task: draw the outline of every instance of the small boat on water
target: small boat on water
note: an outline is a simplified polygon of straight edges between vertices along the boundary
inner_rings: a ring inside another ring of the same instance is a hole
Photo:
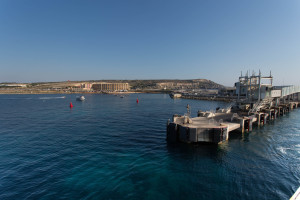
[[[79,96],[81,97],[76,97],[76,100],[79,101],[84,101],[85,99],[85,97],[83,96]]]
[[[179,93],[172,93],[168,95],[172,98],[181,98],[182,95]]]

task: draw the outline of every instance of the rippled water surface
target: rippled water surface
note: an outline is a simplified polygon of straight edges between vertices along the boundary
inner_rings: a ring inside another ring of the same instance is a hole
[[[66,95],[66,98],[58,98],[64,95],[0,95],[0,199],[273,199],[289,199],[300,184],[300,109],[294,111],[259,129],[255,128],[251,133],[230,135],[229,141],[220,145],[202,145],[168,144],[165,139],[166,121],[174,114],[184,114],[186,104],[190,104],[192,109],[192,115],[195,116],[198,109],[205,110],[214,109],[219,106],[224,107],[227,103],[177,99],[170,99],[168,95],[158,94],[133,94],[122,98],[112,95],[85,95],[86,102],[75,102],[76,95]],[[68,107],[71,100],[74,104],[73,110]],[[135,103],[138,96],[139,104]]]

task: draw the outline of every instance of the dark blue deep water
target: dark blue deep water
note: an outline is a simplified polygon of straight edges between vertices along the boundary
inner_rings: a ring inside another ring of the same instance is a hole
[[[192,115],[195,116],[198,109],[205,110],[214,109],[219,106],[224,107],[227,103],[179,99],[170,99],[168,95],[160,94],[133,94],[124,98],[112,95],[85,95],[86,102],[75,102],[76,95],[66,95],[66,98],[56,98],[64,95],[0,95],[0,199],[157,199],[268,199],[272,200],[281,199],[289,199],[300,185],[300,109],[294,111],[259,129],[255,128],[251,133],[230,135],[229,141],[219,145],[204,145],[168,144],[165,139],[166,122],[174,114],[184,114],[186,104],[190,104],[192,109]],[[73,109],[69,108],[69,101],[73,102]],[[138,96],[139,104],[135,103]]]

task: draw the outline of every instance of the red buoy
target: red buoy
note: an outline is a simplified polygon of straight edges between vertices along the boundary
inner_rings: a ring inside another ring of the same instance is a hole
[[[136,101],[138,104],[139,102],[138,97]]]
[[[73,108],[72,102],[71,101],[69,106],[71,107],[69,108]]]

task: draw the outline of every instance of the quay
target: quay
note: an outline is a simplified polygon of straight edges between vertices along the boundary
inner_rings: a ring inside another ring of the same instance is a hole
[[[166,137],[168,142],[201,143],[201,142],[214,143],[221,143],[229,139],[229,133],[234,131],[242,133],[252,131],[254,126],[263,126],[270,121],[275,120],[280,117],[299,107],[300,99],[300,87],[296,86],[272,86],[272,75],[266,77],[262,77],[260,71],[258,76],[255,75],[249,76],[248,73],[244,76],[239,76],[239,80],[236,84],[235,82],[237,99],[226,108],[222,109],[218,108],[214,111],[198,111],[197,116],[192,118],[189,105],[187,105],[187,113],[183,115],[173,114],[172,121],[168,119],[167,126],[167,135]],[[267,80],[270,82],[262,84],[262,80]]]

